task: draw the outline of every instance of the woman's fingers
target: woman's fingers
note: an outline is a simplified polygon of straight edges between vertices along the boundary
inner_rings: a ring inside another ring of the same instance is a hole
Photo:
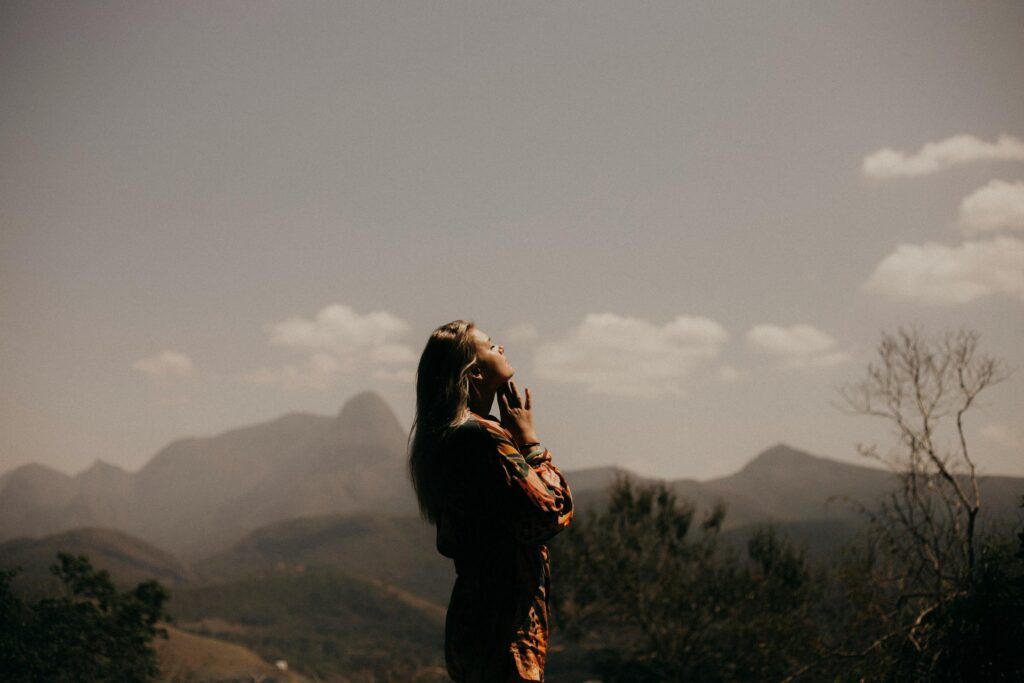
[[[529,388],[525,388],[525,404],[524,406],[527,411],[531,410],[531,396]]]
[[[522,406],[522,401],[513,382],[509,381],[504,384],[502,388],[508,400],[508,405],[513,408],[518,408]]]

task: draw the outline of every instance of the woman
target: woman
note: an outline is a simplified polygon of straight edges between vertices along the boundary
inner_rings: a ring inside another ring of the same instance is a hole
[[[410,472],[423,516],[437,526],[437,549],[454,560],[457,576],[448,610],[445,635],[445,654],[449,675],[456,681],[488,683],[543,680],[548,628],[549,554],[543,542],[569,525],[572,515],[572,499],[567,483],[551,460],[551,453],[541,445],[533,425],[531,395],[527,388],[524,401],[511,381],[514,373],[501,348],[469,321],[456,320],[433,331],[418,365],[416,418],[410,440]],[[497,395],[500,420],[488,414]]]

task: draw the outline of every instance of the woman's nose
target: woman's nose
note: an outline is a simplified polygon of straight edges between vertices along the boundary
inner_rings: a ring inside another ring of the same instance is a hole
[[[498,348],[500,354],[504,355],[504,347],[501,345],[500,344]]]

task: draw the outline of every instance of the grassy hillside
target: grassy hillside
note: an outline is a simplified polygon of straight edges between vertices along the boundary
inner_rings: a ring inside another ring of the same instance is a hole
[[[124,588],[147,579],[155,579],[170,588],[196,580],[195,576],[189,567],[168,553],[144,541],[117,530],[100,528],[82,528],[38,538],[22,538],[0,543],[0,568],[11,569],[19,566],[23,569],[15,579],[15,588],[37,593],[56,585],[56,580],[48,568],[56,562],[58,552],[87,555],[95,568],[108,571],[117,586]]]
[[[160,671],[158,683],[196,683],[200,681],[251,680],[260,680],[266,683],[309,683],[310,679],[292,671],[282,671],[246,647],[216,639],[193,634],[165,624],[169,639],[158,638],[153,642],[158,655]]]
[[[329,682],[353,681],[443,681],[443,609],[380,581],[354,577],[330,567],[279,573],[175,591],[167,608],[182,629],[201,635],[215,637],[246,646],[268,661],[286,660],[294,671]]]
[[[296,519],[269,525],[253,532],[229,550],[196,564],[196,571],[204,581],[222,581],[254,573],[301,567],[331,566],[352,575],[371,576],[422,596],[440,605],[446,605],[454,579],[452,562],[436,553],[434,528],[415,517],[397,517],[382,515],[330,515]]]

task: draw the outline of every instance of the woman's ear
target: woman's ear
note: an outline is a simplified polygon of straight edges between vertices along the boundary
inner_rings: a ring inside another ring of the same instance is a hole
[[[480,366],[474,363],[469,369],[468,375],[470,379],[475,380],[483,379],[483,374]]]

